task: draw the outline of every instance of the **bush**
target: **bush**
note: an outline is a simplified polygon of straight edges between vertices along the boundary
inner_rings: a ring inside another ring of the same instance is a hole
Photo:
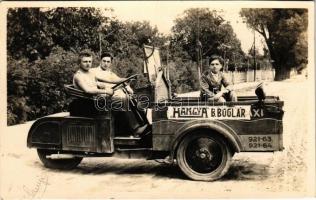
[[[170,77],[170,79],[172,87],[172,92],[180,93],[191,92],[199,89],[199,85],[198,74],[197,65],[195,62],[189,61],[182,61],[182,60],[178,58],[173,61],[169,63]]]
[[[50,55],[43,60],[38,60],[31,62],[26,59],[16,60],[9,56],[8,59],[8,72],[7,76],[8,94],[8,100],[7,113],[8,117],[7,124],[11,125],[20,123],[58,112],[67,111],[67,106],[70,100],[66,96],[64,88],[64,84],[72,84],[73,74],[78,70],[77,57],[77,53],[63,50],[62,48],[56,46],[52,51]],[[170,76],[172,87],[172,91],[179,93],[187,92],[199,89],[199,84],[196,63],[189,61],[182,61],[179,57],[169,62]],[[133,51],[134,53],[127,56],[117,56],[114,63],[113,69],[120,77],[126,77],[135,74],[140,74],[137,81],[132,83],[132,88],[137,88],[145,86],[148,82],[146,78],[143,74],[143,57],[140,46]],[[99,59],[94,59],[93,67],[99,66]]]
[[[67,52],[60,48],[54,48],[51,54],[44,60],[38,60],[30,63],[26,60],[15,60],[9,57],[8,60],[8,76],[7,80],[8,90],[8,105],[7,109],[8,115],[8,125],[11,125],[23,122],[27,120],[32,120],[50,114],[67,110],[68,101],[64,89],[64,84],[71,84],[73,75],[77,68],[77,54],[71,52]]]

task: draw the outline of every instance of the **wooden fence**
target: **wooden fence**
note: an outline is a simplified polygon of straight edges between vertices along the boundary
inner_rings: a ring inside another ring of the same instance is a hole
[[[275,71],[271,69],[272,70],[256,70],[256,80],[254,80],[254,70],[250,70],[245,72],[240,72],[236,71],[232,72],[231,71],[227,72],[223,72],[231,83],[235,84],[245,82],[264,81],[273,81],[274,79]]]

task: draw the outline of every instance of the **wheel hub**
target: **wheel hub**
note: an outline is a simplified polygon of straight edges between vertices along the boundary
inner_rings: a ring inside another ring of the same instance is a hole
[[[185,157],[186,155],[186,161],[192,170],[193,170],[199,173],[209,173],[216,169],[217,167],[221,165],[222,161],[222,155],[223,153],[220,144],[216,141],[212,139],[208,138],[199,138],[191,141],[186,148]]]
[[[214,136],[200,133],[196,135],[188,135],[180,144],[177,154],[177,158],[178,164],[181,169],[186,175],[195,180],[216,180],[224,174],[228,168],[229,160],[231,156],[225,143],[221,139]]]
[[[198,157],[205,160],[205,159],[212,160],[213,156],[209,150],[205,148],[203,148],[199,149],[196,153],[197,157]]]

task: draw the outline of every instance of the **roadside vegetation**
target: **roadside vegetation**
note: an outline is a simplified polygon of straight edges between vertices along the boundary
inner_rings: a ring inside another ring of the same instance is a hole
[[[134,74],[143,74],[143,45],[150,45],[160,48],[163,66],[169,65],[170,75],[173,92],[182,93],[199,89],[197,68],[198,54],[202,60],[202,65],[207,67],[208,57],[212,54],[219,54],[229,61],[225,70],[236,71],[243,71],[255,68],[252,57],[256,54],[257,66],[264,68],[274,67],[276,71],[276,80],[282,80],[288,78],[288,71],[296,67],[298,71],[306,68],[307,58],[307,11],[295,9],[261,9],[259,13],[250,9],[242,10],[241,15],[249,26],[261,34],[269,35],[266,40],[267,46],[262,55],[251,49],[246,53],[242,51],[240,42],[237,38],[231,25],[222,16],[220,11],[210,10],[206,8],[192,8],[185,11],[176,19],[170,35],[165,35],[161,33],[147,21],[123,22],[112,16],[113,9],[82,8],[16,8],[8,10],[7,19],[7,107],[8,125],[16,124],[50,114],[67,110],[68,100],[64,91],[64,84],[72,83],[73,74],[77,69],[77,54],[83,49],[90,49],[94,54],[94,66],[98,65],[100,51],[110,51],[115,57],[114,67],[118,74],[124,77]],[[142,75],[132,87],[137,88],[148,84]],[[275,23],[276,19],[280,23]]]

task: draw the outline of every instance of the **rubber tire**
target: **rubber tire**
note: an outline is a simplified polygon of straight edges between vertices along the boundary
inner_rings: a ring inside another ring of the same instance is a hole
[[[229,148],[225,140],[218,136],[205,133],[193,133],[195,134],[190,134],[184,137],[180,144],[179,144],[176,156],[178,165],[183,172],[186,176],[193,180],[202,181],[214,181],[219,179],[226,174],[229,168],[231,163],[232,153]],[[214,170],[212,172],[208,173],[200,173],[191,168],[187,163],[185,155],[185,152],[189,143],[194,140],[195,140],[199,138],[208,138],[214,141],[218,144],[221,149],[222,153],[222,157],[220,165]]]
[[[79,165],[83,158],[81,157],[72,158],[68,159],[54,159],[46,158],[46,156],[52,154],[56,154],[57,152],[56,150],[38,149],[37,148],[37,152],[40,159],[44,166],[48,168],[55,169],[68,170],[73,169]]]

